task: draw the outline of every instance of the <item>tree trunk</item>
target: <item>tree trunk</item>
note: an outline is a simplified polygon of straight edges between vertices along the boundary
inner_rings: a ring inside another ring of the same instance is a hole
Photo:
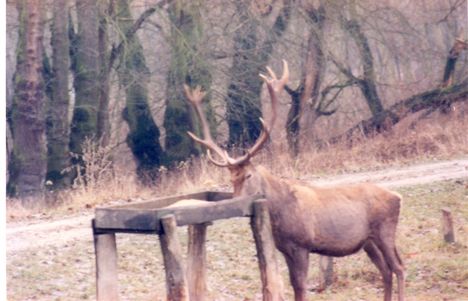
[[[46,154],[45,106],[44,95],[44,85],[42,75],[43,46],[42,42],[44,26],[43,13],[43,2],[34,0],[17,1],[19,16],[19,35],[17,53],[17,66],[15,78],[15,96],[12,111],[12,132],[14,140],[12,164],[10,168],[10,175],[9,190],[17,196],[23,199],[26,205],[33,205],[42,199],[47,165]]]
[[[110,76],[115,63],[116,59],[120,57],[125,49],[125,44],[128,40],[132,40],[135,35],[145,21],[156,11],[156,7],[151,7],[145,10],[134,23],[127,27],[127,29],[118,45],[109,46],[108,24],[110,19],[115,17],[115,7],[116,3],[113,1],[103,1],[99,2],[99,29],[98,33],[99,39],[99,53],[100,67],[99,82],[100,90],[99,107],[97,125],[97,137],[103,146],[107,146],[109,144],[111,128],[109,113],[109,102],[110,80]],[[161,7],[166,3],[162,0],[157,6]]]
[[[91,139],[96,139],[97,131],[97,122],[99,106],[99,72],[100,66],[98,49],[99,45],[98,27],[99,29],[98,7],[96,1],[90,0],[80,0],[76,2],[76,6],[78,21],[78,31],[72,45],[75,52],[73,60],[72,68],[75,77],[74,81],[75,91],[75,104],[71,126],[70,143],[70,149],[73,153],[82,154],[82,145],[86,138]]]
[[[272,27],[268,30],[266,39],[263,43],[259,45],[259,39],[257,35],[258,21],[253,18],[250,11],[250,6],[243,1],[236,2],[241,25],[238,28],[234,38],[234,56],[232,66],[230,71],[231,77],[226,99],[226,117],[229,129],[229,144],[242,147],[246,147],[255,142],[261,131],[262,127],[259,119],[262,115],[260,97],[262,82],[258,75],[263,69],[267,63],[274,46],[285,30],[289,21],[291,5],[287,0],[278,14]]]
[[[299,122],[301,114],[301,98],[303,87],[301,82],[299,87],[295,90],[291,90],[287,85],[285,90],[290,94],[291,100],[291,107],[288,113],[286,127],[288,146],[290,154],[294,157],[298,155],[299,151],[299,142],[300,122]]]
[[[393,120],[396,116],[389,115],[384,113],[384,108],[377,89],[376,82],[376,77],[374,67],[374,59],[367,37],[364,33],[359,23],[355,18],[356,12],[355,12],[354,2],[350,9],[351,19],[347,20],[345,17],[341,16],[340,21],[341,26],[345,31],[349,33],[351,37],[354,41],[359,51],[363,72],[361,77],[357,77],[352,74],[351,71],[343,67],[338,67],[343,74],[345,75],[359,87],[365,99],[372,116],[375,127],[378,131],[385,129],[386,121],[389,116],[394,122],[398,120]]]
[[[99,81],[100,92],[99,95],[99,105],[97,121],[97,137],[100,141],[102,146],[106,146],[109,144],[111,127],[109,117],[109,104],[110,82],[111,63],[110,59],[108,37],[108,20],[111,16],[113,12],[113,7],[114,1],[110,1],[109,5],[104,1],[99,2],[99,17],[98,46],[100,66]]]
[[[387,119],[391,122],[387,126],[392,126],[409,115],[424,110],[430,110],[432,111],[449,106],[456,102],[468,100],[468,82],[463,82],[448,88],[438,88],[420,93],[398,102],[382,112],[382,114],[394,116],[396,118]],[[344,138],[350,140],[356,132],[363,133],[366,135],[373,133],[377,131],[377,125],[372,118],[360,122],[345,132],[346,133],[332,139],[331,142],[341,141]]]
[[[307,43],[307,51],[302,73],[301,82],[298,88],[294,91],[287,90],[291,96],[292,102],[291,108],[288,114],[287,131],[290,153],[295,157],[298,153],[300,144],[304,145],[313,138],[313,126],[316,120],[320,115],[317,107],[317,103],[319,99],[319,93],[324,70],[325,60],[322,48],[323,33],[323,29],[325,18],[325,10],[323,5],[316,9],[312,7],[307,9],[308,18],[312,25],[310,29],[309,36]]]
[[[453,83],[453,77],[457,61],[462,51],[468,49],[468,41],[464,41],[460,38],[457,38],[453,46],[450,50],[447,59],[442,82],[442,87],[448,87],[452,85]]]
[[[52,75],[51,86],[52,90],[50,102],[48,106],[48,125],[47,129],[48,151],[47,179],[53,182],[53,187],[58,188],[66,187],[70,185],[71,181],[70,175],[62,172],[70,165],[69,148],[69,122],[68,118],[69,100],[68,84],[69,60],[68,14],[68,0],[54,0],[53,13],[52,34],[51,41],[53,50],[52,57]]]
[[[258,75],[265,62],[259,62],[256,56],[257,43],[256,24],[255,20],[252,20],[245,2],[241,1],[237,3],[237,10],[240,15],[239,27],[234,38],[234,56],[232,66],[230,71],[231,77],[230,83],[228,87],[226,102],[226,117],[229,129],[229,144],[239,146],[247,146],[255,141],[259,135],[261,130],[261,125],[258,119],[262,116],[261,109],[260,95],[262,83]]]
[[[203,50],[203,32],[201,14],[197,4],[184,0],[177,0],[170,5],[169,12],[172,27],[170,41],[172,52],[170,69],[167,77],[166,96],[166,109],[164,119],[164,126],[166,130],[165,146],[168,162],[174,162],[186,160],[190,155],[199,153],[199,146],[187,134],[187,130],[199,135],[200,131],[195,113],[187,101],[183,89],[184,84],[194,87],[201,86],[203,90],[210,92],[212,79],[208,65],[204,59]],[[215,118],[210,102],[210,94],[208,93],[203,103],[214,138],[215,136]]]
[[[129,127],[129,133],[127,137],[127,143],[138,163],[137,171],[141,180],[150,180],[154,175],[155,169],[161,164],[162,150],[159,141],[160,132],[153,119],[148,102],[148,82],[149,72],[147,68],[142,46],[139,41],[137,36],[134,35],[123,43],[124,50],[120,55],[121,64],[118,71],[119,79],[126,92],[126,106],[123,113],[123,116]],[[119,0],[117,6],[117,23],[122,32],[127,32],[132,27],[133,23],[128,1],[124,0]]]

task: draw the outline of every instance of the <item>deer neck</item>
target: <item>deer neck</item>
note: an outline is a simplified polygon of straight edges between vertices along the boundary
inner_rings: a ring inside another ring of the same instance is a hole
[[[255,168],[258,175],[261,189],[261,193],[269,200],[274,201],[281,198],[280,196],[283,194],[285,189],[287,189],[286,184],[279,178],[270,173],[267,169],[262,166],[259,166]]]

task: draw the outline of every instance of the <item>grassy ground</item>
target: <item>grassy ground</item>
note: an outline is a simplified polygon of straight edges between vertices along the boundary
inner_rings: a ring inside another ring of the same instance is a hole
[[[445,182],[403,189],[399,191],[404,197],[397,242],[407,268],[407,300],[468,300],[468,205],[466,183],[460,182]],[[46,248],[9,253],[7,244],[7,300],[95,300],[94,263],[94,252],[90,234],[90,240],[73,242]],[[208,280],[209,294],[212,300],[261,300],[260,283],[253,240],[248,219],[232,219],[218,222],[209,227],[207,246],[208,260]],[[119,265],[119,283],[122,300],[164,300],[165,288],[162,258],[157,237],[141,235],[118,235]],[[353,256],[337,259],[335,267],[337,279],[333,285],[322,293],[309,292],[310,300],[383,300],[383,293],[380,276],[362,251]],[[457,243],[448,245],[443,243],[441,231],[441,211],[444,206],[450,208],[454,214]],[[317,282],[317,256],[313,255],[310,260],[309,287],[314,288]],[[281,267],[288,301],[292,298],[285,265],[281,257]],[[186,245],[185,228],[179,228],[180,239]]]

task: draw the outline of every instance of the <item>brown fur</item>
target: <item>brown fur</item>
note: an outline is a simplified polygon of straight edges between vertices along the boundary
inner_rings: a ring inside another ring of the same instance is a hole
[[[295,181],[280,179],[272,175],[263,167],[255,167],[249,163],[229,167],[236,196],[252,195],[258,193],[264,194],[268,202],[273,234],[277,248],[285,257],[289,269],[291,283],[295,292],[295,300],[306,300],[306,281],[308,266],[308,257],[310,252],[331,256],[344,256],[352,254],[363,248],[382,274],[384,285],[384,301],[390,301],[392,291],[392,272],[397,275],[399,301],[403,301],[404,282],[403,265],[395,247],[395,234],[400,208],[401,197],[397,194],[372,184],[365,184],[342,186],[331,188],[323,188],[305,185]]]

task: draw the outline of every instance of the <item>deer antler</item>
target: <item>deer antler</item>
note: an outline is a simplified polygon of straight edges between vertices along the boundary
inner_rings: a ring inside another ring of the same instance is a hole
[[[186,96],[196,111],[202,125],[203,135],[205,139],[201,139],[191,132],[188,132],[188,135],[197,142],[205,146],[210,150],[212,150],[220,156],[225,162],[221,163],[213,159],[210,153],[208,152],[208,157],[215,165],[224,166],[227,164],[226,151],[221,148],[216,144],[212,138],[211,134],[205,114],[203,109],[201,105],[202,101],[206,94],[206,92],[201,90],[201,87],[199,86],[192,90],[188,85],[184,84],[184,89]]]
[[[279,80],[270,67],[266,68],[270,76],[260,74],[260,76],[267,85],[271,100],[272,106],[272,116],[267,126],[262,118],[260,118],[263,129],[255,144],[242,156],[238,158],[233,158],[228,155],[227,151],[218,146],[213,140],[209,128],[205,114],[201,106],[201,102],[206,94],[199,86],[192,90],[186,85],[184,85],[185,94],[195,109],[202,125],[204,140],[189,132],[188,133],[191,138],[208,148],[207,154],[210,161],[218,166],[224,167],[240,165],[249,160],[258,152],[267,140],[275,122],[277,109],[277,93],[280,93],[284,88],[287,83],[289,76],[289,71],[287,62],[283,59],[283,75]],[[223,162],[219,162],[212,157],[210,150],[212,151],[222,158]]]
[[[278,103],[277,96],[278,93],[282,92],[289,79],[289,70],[287,62],[283,59],[283,73],[280,79],[278,79],[275,73],[271,68],[267,66],[266,68],[269,74],[269,76],[263,74],[259,74],[266,84],[270,95],[272,108],[272,113],[271,118],[267,126],[264,121],[261,117],[260,120],[262,124],[262,131],[255,144],[241,157],[234,160],[229,164],[234,165],[239,165],[245,162],[251,158],[261,149],[264,144],[268,139],[271,131],[276,120]]]

